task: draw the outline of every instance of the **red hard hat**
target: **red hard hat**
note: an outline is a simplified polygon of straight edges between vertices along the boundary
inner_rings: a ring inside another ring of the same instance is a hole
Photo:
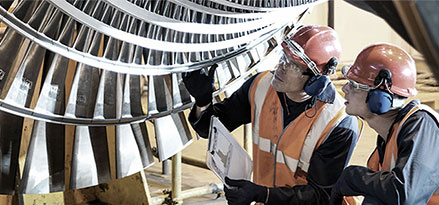
[[[358,55],[354,63],[346,73],[346,77],[350,80],[373,87],[375,87],[374,82],[380,70],[385,69],[389,70],[391,73],[391,79],[392,85],[390,91],[401,96],[408,97],[412,97],[416,95],[417,91],[415,87],[416,83],[416,68],[415,63],[411,56],[404,50],[396,46],[384,43],[370,45],[362,50]]]
[[[340,59],[341,53],[341,45],[338,39],[337,33],[331,28],[326,26],[314,25],[309,25],[301,28],[290,37],[289,39],[297,43],[303,50],[304,54],[306,54],[310,60],[312,60],[316,65],[321,74],[325,66],[332,57],[337,57],[335,58]],[[290,55],[295,61],[301,65],[309,68],[305,62],[288,47],[285,41],[281,44],[286,53]]]

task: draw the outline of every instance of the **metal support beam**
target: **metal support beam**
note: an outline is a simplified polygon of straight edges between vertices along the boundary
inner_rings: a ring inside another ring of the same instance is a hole
[[[182,199],[180,199],[181,191],[181,166],[182,156],[181,152],[179,152],[173,156],[172,159],[172,200],[178,202],[178,203],[182,203]]]
[[[185,156],[182,156],[182,163],[198,167],[200,168],[209,169],[207,166],[206,162],[207,161],[198,159]]]
[[[334,29],[335,27],[335,17],[334,19],[335,13],[335,4],[334,0],[329,0],[328,3],[328,26]]]
[[[211,194],[218,194],[223,191],[223,184],[217,183],[219,184],[212,183],[206,186],[193,188],[188,190],[182,191],[179,199],[182,201],[184,199]]]
[[[171,171],[171,162],[168,158],[166,161],[165,159],[162,163],[162,174],[165,175],[169,175]]]
[[[206,186],[198,187],[182,191],[179,198],[174,200],[178,201],[182,201],[185,199],[202,196],[209,194],[218,194],[222,192],[224,188],[223,184],[217,183],[212,183]],[[162,195],[160,196],[152,197],[151,201],[150,199],[151,204],[155,205],[156,204],[163,204],[163,203],[167,197],[170,197],[167,195]]]

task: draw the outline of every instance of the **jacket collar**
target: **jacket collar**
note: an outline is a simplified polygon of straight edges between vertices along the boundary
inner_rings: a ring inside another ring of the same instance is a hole
[[[420,101],[418,100],[412,100],[401,109],[394,121],[393,124],[397,122],[398,122],[403,119],[412,108],[420,104]]]
[[[412,100],[402,108],[401,109],[398,114],[391,126],[390,129],[391,130],[394,126],[395,123],[397,123],[404,118],[407,114],[413,107],[418,105],[420,104],[419,100]],[[384,156],[381,156],[384,152],[386,144],[387,144],[381,136],[377,137],[377,147],[379,151],[380,155],[380,163],[381,161],[381,164]],[[389,130],[389,135],[390,137],[391,133]]]
[[[408,113],[412,108],[420,104],[419,100],[412,100],[402,108],[401,109],[398,114],[395,118],[390,128],[389,135],[390,136],[392,132],[391,131],[396,123],[400,122]]]

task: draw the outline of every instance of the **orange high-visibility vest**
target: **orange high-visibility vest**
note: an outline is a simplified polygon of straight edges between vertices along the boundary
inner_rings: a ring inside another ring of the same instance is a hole
[[[392,128],[393,132],[389,139],[385,149],[384,157],[382,165],[379,161],[379,154],[377,149],[374,150],[369,159],[367,164],[368,168],[374,171],[382,171],[380,170],[390,171],[394,168],[396,161],[398,152],[397,139],[398,134],[402,126],[407,119],[414,113],[419,110],[424,110],[432,114],[433,118],[439,123],[439,115],[433,110],[429,107],[421,104],[413,107],[401,121],[395,124]],[[430,199],[427,204],[430,205],[439,205],[439,190],[437,190]]]
[[[341,96],[337,93],[333,104],[317,101],[317,111],[313,108],[306,111],[311,118],[307,117],[304,112],[293,121],[284,129],[283,126],[283,115],[282,106],[276,92],[271,86],[272,74],[268,71],[261,74],[254,80],[250,90],[249,98],[251,105],[253,136],[253,181],[258,184],[271,187],[276,186],[291,186],[307,184],[306,176],[312,155],[317,148],[329,135],[333,129],[337,125],[345,118],[344,102]],[[274,172],[276,177],[274,180]]]

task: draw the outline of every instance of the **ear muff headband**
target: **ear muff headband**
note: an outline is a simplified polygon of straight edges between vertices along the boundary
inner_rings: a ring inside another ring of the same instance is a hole
[[[381,69],[383,70],[380,70],[374,81],[375,88],[370,91],[369,92],[366,101],[371,112],[380,115],[388,112],[392,106],[393,98],[393,93],[391,93],[390,89],[392,85],[391,78],[391,73],[390,71],[386,69]],[[386,90],[381,89],[382,86],[384,86]]]

